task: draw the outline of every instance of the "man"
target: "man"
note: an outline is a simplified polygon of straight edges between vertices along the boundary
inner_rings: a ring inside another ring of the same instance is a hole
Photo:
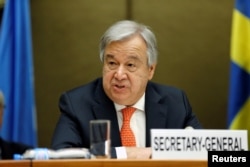
[[[89,148],[90,143],[89,134],[89,121],[96,119],[106,119],[111,120],[111,135],[112,157],[123,158],[148,158],[151,156],[150,141],[150,129],[169,128],[181,129],[190,126],[194,128],[202,128],[193,112],[186,96],[184,92],[176,88],[168,86],[164,86],[150,81],[153,77],[157,63],[157,49],[155,36],[149,28],[143,25],[133,21],[124,21],[120,21],[111,26],[105,33],[101,39],[100,46],[100,58],[103,64],[103,76],[87,84],[64,93],[60,98],[59,105],[61,115],[56,127],[52,141],[52,148],[56,149],[70,147],[82,147]],[[130,124],[135,140],[135,146],[122,144],[122,140],[120,136],[120,131],[122,131],[123,117],[122,109],[131,106],[136,109],[131,118]]]
[[[31,149],[32,147],[21,143],[13,142],[8,141],[4,140],[0,137],[0,159],[13,159],[14,154],[23,154],[27,149]],[[2,92],[0,89],[0,127],[2,126],[3,118],[4,106],[5,108],[4,97]]]

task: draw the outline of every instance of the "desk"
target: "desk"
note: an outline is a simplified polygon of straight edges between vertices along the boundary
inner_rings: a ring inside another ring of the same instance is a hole
[[[76,159],[58,159],[56,160],[25,160],[8,161],[6,160],[0,161],[0,166],[3,167],[207,167],[207,161],[180,161],[158,160],[120,160],[114,159],[102,160]]]
[[[13,160],[0,160],[0,167],[31,167],[32,165],[32,161],[28,160],[19,160],[21,161]]]

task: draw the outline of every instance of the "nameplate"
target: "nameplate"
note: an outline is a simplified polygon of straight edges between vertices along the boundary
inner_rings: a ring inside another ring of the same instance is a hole
[[[244,151],[248,150],[248,143],[247,130],[201,130],[187,129],[189,130],[181,129],[152,129],[151,132],[152,159],[156,159],[179,160],[207,160],[208,156],[208,151]]]

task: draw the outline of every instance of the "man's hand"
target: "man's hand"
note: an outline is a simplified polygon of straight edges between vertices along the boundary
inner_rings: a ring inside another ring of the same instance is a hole
[[[151,158],[151,154],[152,152],[150,147],[145,148],[139,147],[124,147],[126,148],[127,158],[128,159],[149,159]]]

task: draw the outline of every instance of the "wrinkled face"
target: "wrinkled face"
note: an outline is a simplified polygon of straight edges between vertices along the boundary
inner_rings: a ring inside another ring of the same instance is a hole
[[[127,106],[135,104],[141,97],[144,94],[148,80],[152,79],[155,69],[156,65],[148,66],[148,60],[146,52],[147,48],[146,44],[143,39],[139,36],[134,36],[123,41],[118,41],[110,43],[105,49],[104,55],[103,74],[103,86],[106,93],[110,99],[116,103],[123,105],[127,105]]]

